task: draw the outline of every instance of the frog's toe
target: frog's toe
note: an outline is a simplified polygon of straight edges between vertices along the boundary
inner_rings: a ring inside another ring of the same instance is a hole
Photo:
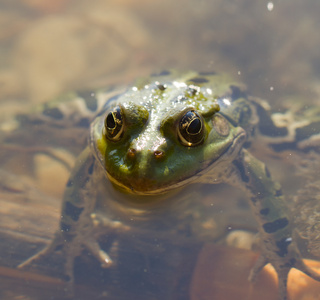
[[[22,269],[30,265],[35,262],[47,257],[48,257],[53,253],[60,250],[63,246],[64,242],[63,241],[60,237],[61,236],[57,235],[54,240],[41,250],[21,263],[17,266],[17,268]]]
[[[317,272],[312,269],[305,264],[302,259],[298,260],[294,266],[294,267],[307,275],[313,279],[317,281],[320,281],[320,273]]]
[[[315,280],[320,281],[320,273],[318,273],[306,265],[300,255],[300,253],[296,253],[290,257],[286,257],[282,262],[278,261],[279,260],[271,261],[266,257],[262,253],[259,257],[251,271],[248,280],[253,283],[261,270],[269,263],[273,266],[277,274],[278,278],[278,300],[287,300],[287,285],[288,275],[291,269],[294,268],[299,270]]]
[[[302,258],[298,257],[294,258],[291,258],[288,262],[278,266],[273,266],[276,270],[278,277],[279,286],[278,289],[278,299],[281,300],[286,300],[287,298],[287,283],[289,271],[293,268],[297,269],[314,279],[318,281],[320,281],[320,274],[319,274],[310,268],[304,263]]]
[[[248,280],[252,283],[256,281],[257,276],[264,267],[268,262],[267,258],[262,255],[261,254],[255,264],[251,270],[249,275]]]
[[[267,257],[262,254],[261,254],[255,264],[253,268],[252,267],[248,280],[252,283],[254,283],[257,277],[257,276],[264,267],[265,266],[269,263],[271,263],[275,269],[276,272],[278,276],[278,299],[281,300],[287,300],[287,280],[288,274],[292,266],[288,266],[284,265],[281,267],[278,266],[278,264],[273,264]]]
[[[99,244],[95,239],[91,238],[90,238],[85,241],[84,245],[100,262],[103,268],[107,268],[111,266],[112,265],[112,261],[108,254],[104,251],[101,248]]]
[[[48,246],[47,248],[46,246],[45,248],[34,255],[30,257],[21,263],[17,266],[18,269],[22,269],[25,268],[30,265],[34,262],[40,259],[46,255]]]

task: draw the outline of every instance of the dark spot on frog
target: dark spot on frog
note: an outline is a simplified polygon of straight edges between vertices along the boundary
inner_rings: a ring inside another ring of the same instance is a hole
[[[320,122],[318,121],[319,122],[314,122],[309,124],[309,125],[302,127],[296,129],[296,140],[299,141],[306,139],[320,132]]]
[[[264,208],[260,210],[260,214],[265,216],[269,214],[270,210],[269,208]]]
[[[247,95],[245,91],[241,90],[241,88],[237,86],[233,85],[230,85],[231,93],[231,99],[235,100],[241,98],[247,98]]]
[[[269,169],[268,170],[267,166],[265,166],[265,173],[268,178],[272,177],[271,176]]]
[[[203,77],[194,77],[196,78],[192,78],[187,81],[193,83],[198,84],[205,83],[209,82],[209,80]]]
[[[263,224],[263,228],[266,233],[274,233],[286,227],[289,223],[288,219],[286,218],[280,218],[272,222],[270,222]]]
[[[150,75],[153,76],[155,77],[156,76],[164,76],[172,74],[171,73],[171,72],[167,70],[164,70],[158,73],[154,73]]]
[[[70,216],[73,221],[78,221],[79,218],[84,208],[82,207],[78,207],[74,205],[70,202],[66,202],[64,211],[66,215]]]
[[[80,97],[84,99],[87,107],[89,110],[95,112],[97,110],[98,106],[97,98],[96,97],[94,92],[90,91],[78,91],[77,93]]]
[[[88,128],[90,125],[90,120],[87,118],[83,118],[75,125],[78,127],[84,128]]]
[[[205,76],[216,75],[217,73],[213,71],[204,71],[197,73],[202,76]]]
[[[55,108],[45,108],[43,111],[43,115],[50,117],[56,120],[60,120],[63,119],[64,115],[63,114],[60,110],[61,109]]]
[[[276,246],[278,247],[279,251],[275,252],[281,257],[285,257],[288,253],[288,247],[291,243],[292,242],[292,238],[288,237],[290,238],[282,238],[281,240],[277,241],[276,242]],[[289,266],[291,266],[290,264]]]
[[[283,195],[282,191],[283,190],[279,189],[277,191],[276,189],[275,196],[279,197]]]
[[[234,165],[238,170],[240,174],[241,178],[243,182],[247,183],[249,182],[249,178],[246,174],[245,168],[242,162],[238,161],[239,160],[234,160],[233,163]]]
[[[71,229],[71,225],[69,225],[63,222],[62,223],[61,221],[60,226],[61,231],[65,232],[69,232]]]
[[[160,83],[156,85],[159,90],[163,91],[167,88],[166,87],[164,84],[160,84]]]
[[[94,170],[94,162],[93,162],[88,169],[88,174],[92,175]]]
[[[189,87],[188,86],[187,92],[189,96],[195,96],[197,94],[197,90],[195,88]]]
[[[285,127],[276,127],[271,118],[269,113],[260,105],[256,106],[260,122],[259,123],[259,129],[260,133],[264,135],[273,137],[286,136],[288,133],[288,129]]]

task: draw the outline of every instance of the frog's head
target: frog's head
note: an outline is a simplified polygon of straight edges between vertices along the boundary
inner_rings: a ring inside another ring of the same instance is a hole
[[[243,129],[233,125],[219,112],[220,108],[217,100],[208,89],[204,90],[201,86],[190,85],[180,82],[172,82],[160,83],[156,81],[141,88],[136,87],[121,95],[107,107],[103,113],[96,119],[91,128],[91,145],[95,154],[112,182],[121,188],[129,192],[139,194],[154,194],[163,193],[185,185],[193,181],[201,181],[202,176],[211,171],[222,162],[229,162],[237,154],[245,139],[245,133]]]

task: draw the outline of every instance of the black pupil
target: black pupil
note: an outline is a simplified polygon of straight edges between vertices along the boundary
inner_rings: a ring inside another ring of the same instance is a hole
[[[111,129],[115,128],[115,124],[116,126],[115,122],[114,117],[112,112],[110,112],[107,117],[106,123],[108,128],[112,128]]]
[[[201,129],[201,121],[197,118],[193,120],[192,120],[188,127],[188,133],[191,134],[195,134],[199,133],[199,132]]]

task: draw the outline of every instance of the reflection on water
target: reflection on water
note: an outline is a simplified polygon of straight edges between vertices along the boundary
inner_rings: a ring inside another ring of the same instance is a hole
[[[275,110],[305,114],[301,106],[319,105],[319,40],[317,21],[320,5],[319,1],[262,2],[242,1],[186,1],[182,2],[118,1],[85,1],[63,0],[52,2],[22,0],[17,2],[3,1],[0,5],[0,52],[0,99],[1,103],[0,120],[0,161],[1,241],[0,274],[3,278],[2,299],[61,299],[65,296],[64,283],[55,281],[58,276],[63,277],[62,266],[64,258],[58,255],[50,261],[42,260],[34,266],[38,272],[52,277],[33,277],[32,273],[16,270],[16,266],[50,241],[58,227],[62,194],[76,157],[86,145],[87,131],[65,130],[63,123],[52,130],[44,123],[37,123],[37,130],[24,124],[21,131],[14,115],[36,110],[35,106],[65,91],[110,86],[126,85],[134,78],[168,68],[228,72],[247,84],[252,94],[267,99]],[[186,198],[201,200],[191,209],[185,205],[168,209],[155,223],[153,219],[128,231],[113,232],[99,240],[115,262],[113,267],[104,270],[88,251],[75,261],[76,299],[220,299],[213,291],[221,288],[224,299],[233,299],[235,295],[247,296],[248,286],[240,280],[247,277],[256,257],[251,251],[230,247],[230,245],[248,249],[255,243],[256,224],[243,194],[224,185],[192,187],[184,193]],[[299,232],[308,242],[308,250],[301,240],[303,256],[319,257],[318,228],[318,155],[299,151],[276,153],[257,144],[252,149],[253,153],[267,164],[274,177],[282,183],[290,207],[294,212]],[[263,275],[261,287],[267,300],[276,295],[275,275]],[[300,134],[319,131],[319,124],[306,122]],[[235,258],[245,264],[236,270],[228,262]],[[313,150],[319,150],[318,136],[310,140]],[[204,268],[208,252],[212,253],[209,271]],[[305,297],[320,285],[299,291]],[[220,278],[230,278],[232,274],[244,274],[227,283]],[[235,294],[228,294],[222,285],[235,288]],[[214,248],[207,251],[209,242],[215,242]],[[308,113],[306,119],[314,121],[316,117]],[[203,275],[212,276],[206,285]],[[305,167],[297,173],[297,164]],[[291,299],[301,299],[298,292]],[[220,269],[211,270],[216,263]]]

